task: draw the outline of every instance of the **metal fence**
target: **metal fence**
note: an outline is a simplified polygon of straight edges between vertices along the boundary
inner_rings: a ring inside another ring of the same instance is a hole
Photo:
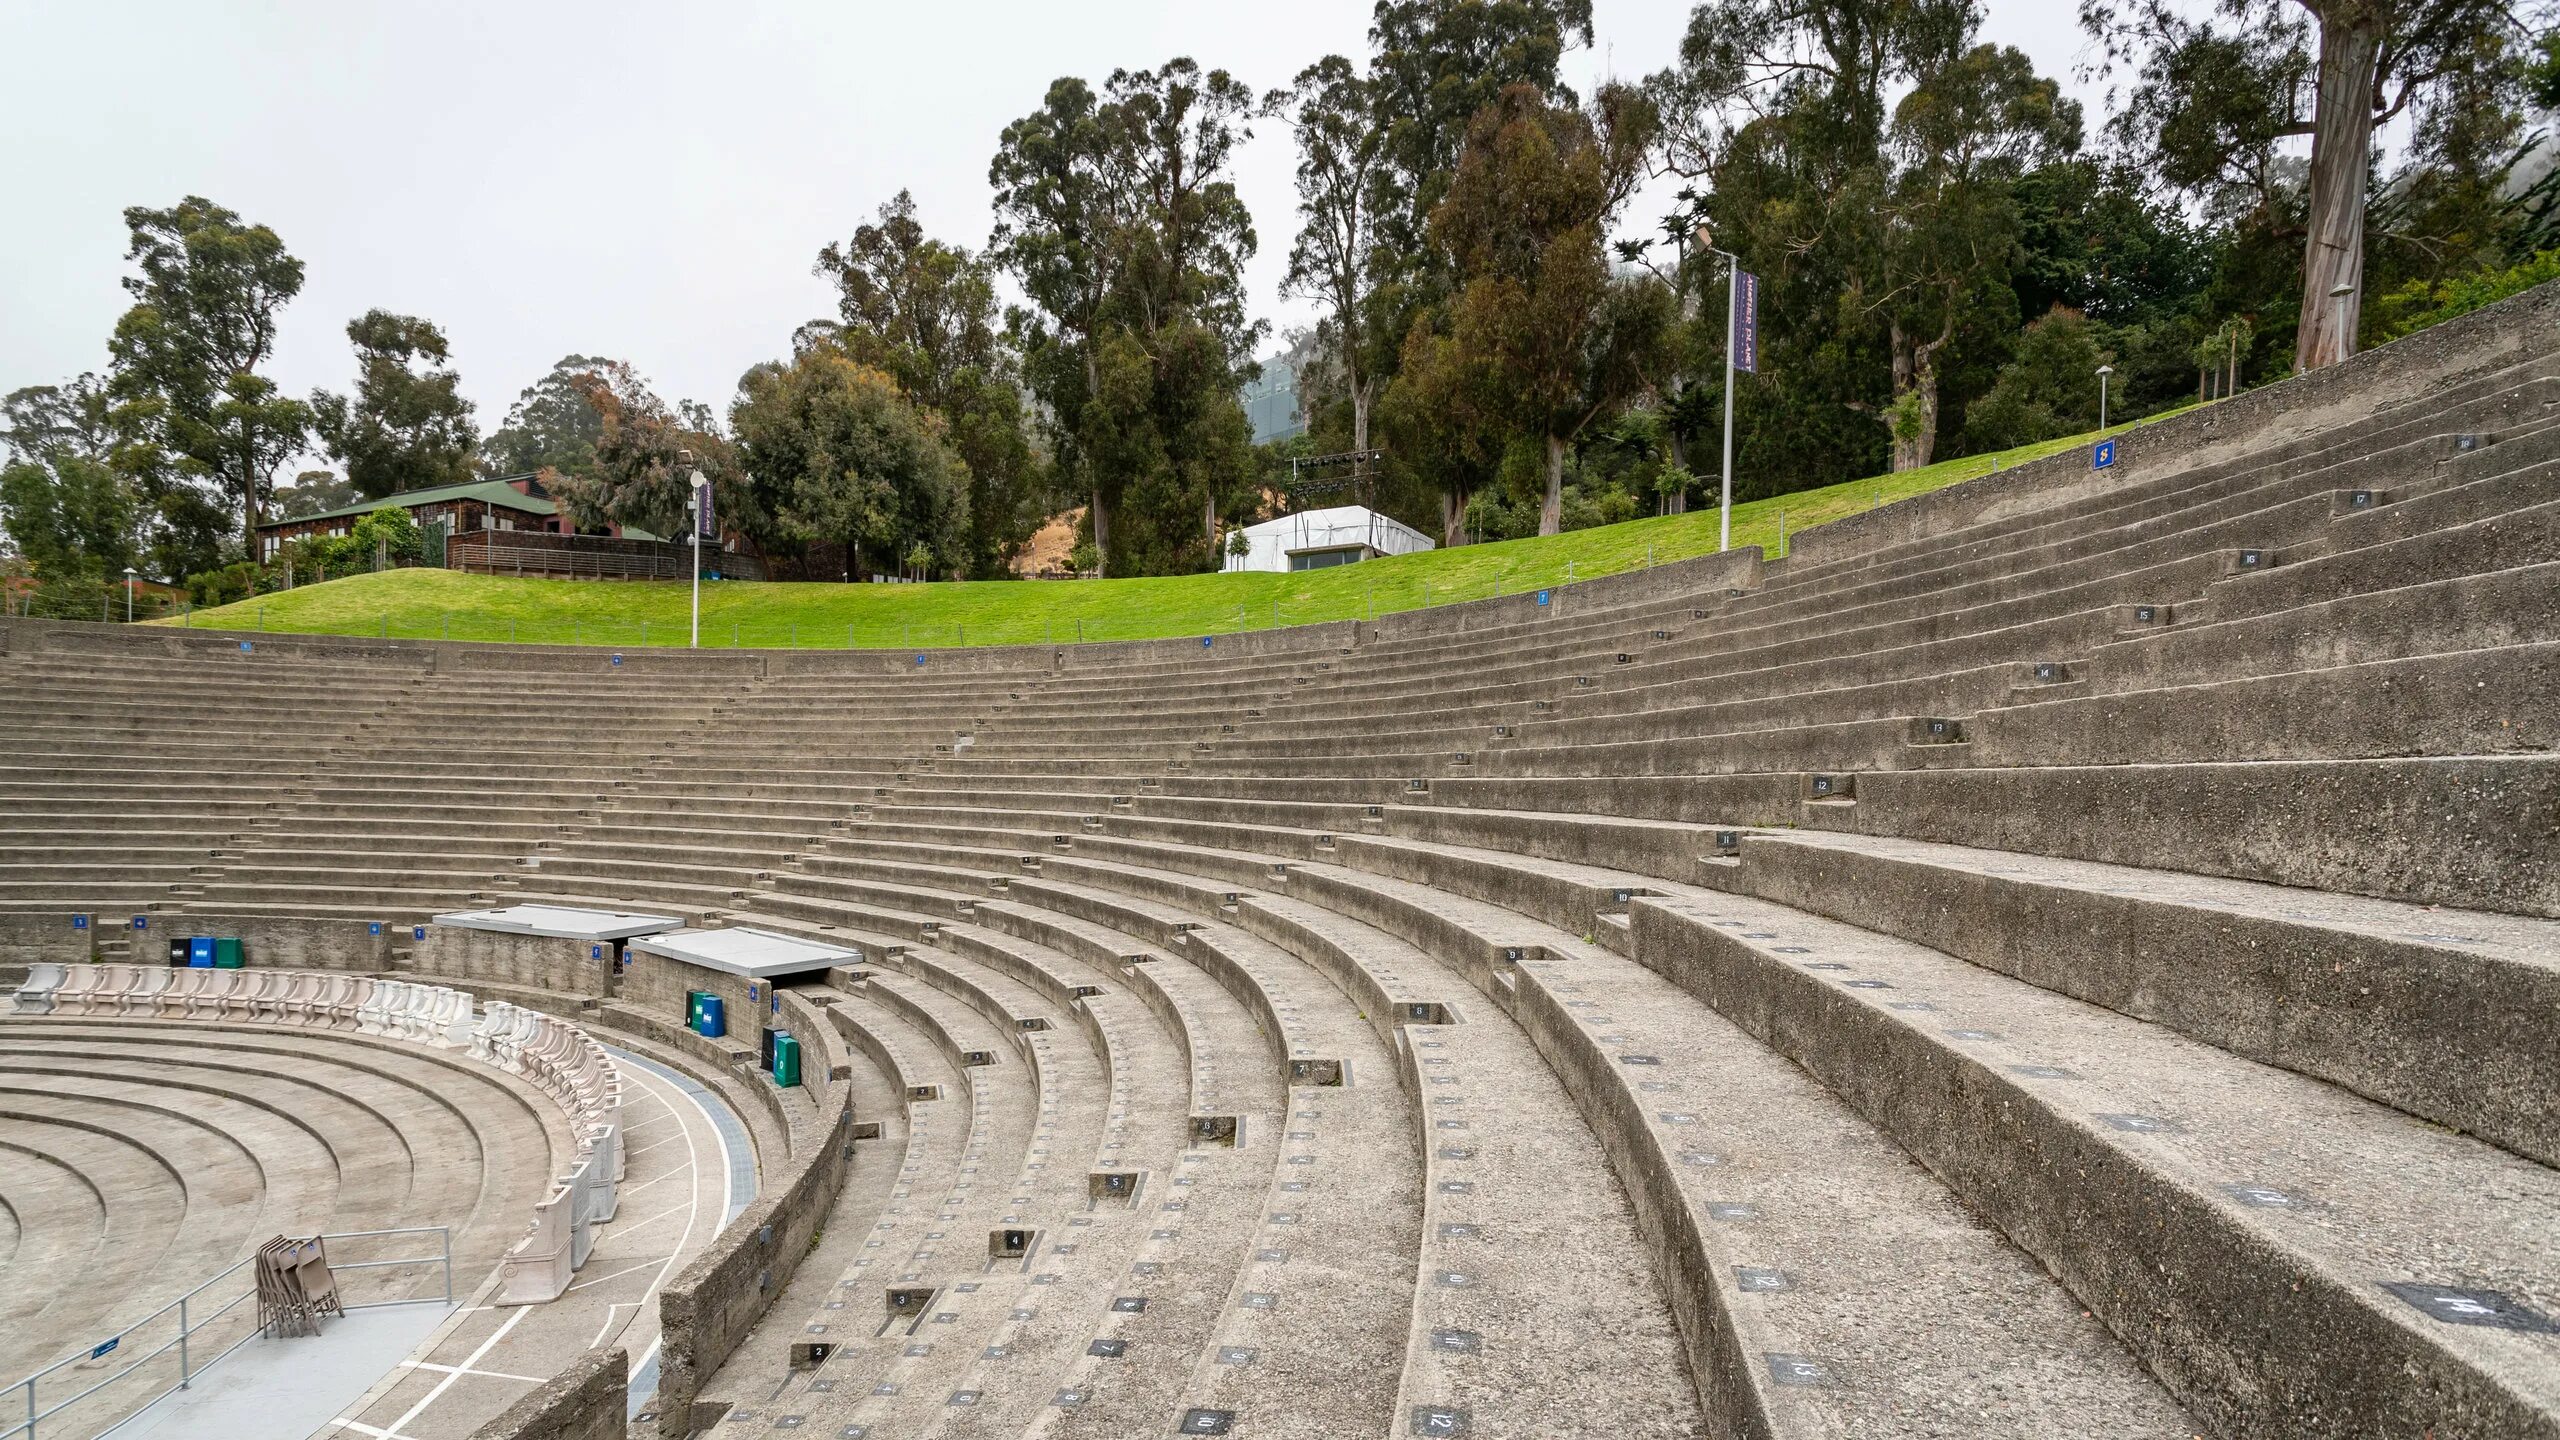
[[[191,1387],[195,1378],[257,1336],[254,1254],[122,1329],[0,1391],[0,1413],[12,1421],[0,1440],[53,1440],[56,1436],[98,1435],[169,1394]],[[434,1253],[366,1259],[329,1258],[333,1275],[393,1271],[387,1282],[392,1297],[343,1304],[348,1311],[436,1300],[451,1305],[454,1296],[450,1227],[408,1227],[321,1235],[322,1242],[364,1251],[370,1242],[405,1236],[435,1236]],[[397,1293],[434,1271],[441,1271],[440,1295]]]

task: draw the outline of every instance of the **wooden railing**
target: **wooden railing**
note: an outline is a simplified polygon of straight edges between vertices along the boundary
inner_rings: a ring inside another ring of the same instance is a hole
[[[689,546],[608,536],[560,535],[536,531],[482,531],[447,537],[445,549],[445,568],[473,573],[570,578],[683,580],[691,577],[692,555]],[[704,555],[704,575],[735,579],[763,579],[762,565],[755,557],[721,550]]]

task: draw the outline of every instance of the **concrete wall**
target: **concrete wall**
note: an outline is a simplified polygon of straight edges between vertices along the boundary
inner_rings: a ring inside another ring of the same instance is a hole
[[[617,998],[625,1005],[680,1028],[687,1017],[687,992],[704,989],[723,998],[730,1046],[757,1049],[757,1026],[775,1023],[773,1007],[774,987],[768,983],[750,981],[732,973],[634,949],[627,953],[625,971],[618,983]]]
[[[91,915],[88,929],[75,929],[73,911],[55,914],[19,913],[0,915],[0,963],[23,966],[41,962],[74,963],[93,960],[100,925],[129,925],[131,918]]]
[[[785,1174],[766,1173],[768,1190],[660,1293],[662,1339],[658,1434],[671,1440],[692,1434],[692,1406],[705,1379],[726,1361],[788,1283],[813,1246],[835,1203],[855,1148],[849,1084],[836,1086],[821,1137],[794,1156]]]
[[[471,1440],[620,1440],[626,1433],[628,1362],[625,1350],[615,1348],[588,1350],[551,1379],[474,1432]]]
[[[441,976],[488,981],[568,994],[603,997],[611,992],[611,970],[617,942],[513,934],[431,924],[426,939],[415,947],[415,968]],[[602,945],[602,959],[591,956],[591,947]]]
[[[223,936],[243,939],[246,963],[251,967],[382,972],[393,970],[393,947],[408,941],[411,927],[381,921],[382,933],[375,936],[368,921],[277,916],[237,916],[194,912],[150,915],[147,931],[132,931],[131,916],[103,916],[92,925],[106,925],[108,935],[121,929],[131,948],[129,959],[136,963],[156,963],[165,959],[165,943],[170,936]]]

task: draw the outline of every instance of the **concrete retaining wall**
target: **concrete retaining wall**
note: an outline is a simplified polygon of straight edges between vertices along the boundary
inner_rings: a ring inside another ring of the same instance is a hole
[[[73,912],[55,914],[24,913],[0,915],[0,963],[22,966],[42,962],[75,963],[93,960],[101,923],[130,925],[129,918],[90,916],[87,929],[75,928]]]
[[[474,1432],[471,1440],[620,1440],[626,1431],[628,1360],[623,1348],[588,1350],[551,1379]]]
[[[426,940],[417,946],[415,964],[419,970],[443,976],[486,981],[569,994],[601,997],[609,994],[616,942],[513,934],[447,926],[429,926]],[[601,957],[591,952],[600,946]]]
[[[693,1433],[693,1405],[703,1382],[725,1362],[782,1291],[809,1252],[835,1203],[854,1149],[850,1085],[836,1086],[823,1137],[793,1157],[787,1173],[765,1176],[770,1188],[660,1293],[661,1341],[658,1435],[678,1440]]]

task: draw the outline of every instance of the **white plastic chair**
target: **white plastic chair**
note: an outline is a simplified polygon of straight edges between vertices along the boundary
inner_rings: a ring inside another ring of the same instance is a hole
[[[157,1018],[168,1019],[186,1018],[193,1013],[196,1000],[210,991],[217,978],[225,978],[237,972],[186,968],[165,972],[166,979],[157,994],[153,1012]]]
[[[87,996],[87,1013],[99,1016],[119,1016],[123,1013],[125,997],[134,989],[137,982],[138,966],[122,963],[108,963],[99,965],[96,979]]]
[[[90,1007],[101,981],[100,967],[91,963],[71,963],[64,967],[64,978],[54,991],[55,1013],[70,1016],[81,1016],[90,1013]]]
[[[401,982],[384,980],[372,980],[367,982],[355,1010],[358,1032],[369,1036],[384,1037],[392,1034],[389,1018],[389,1012]]]
[[[12,1008],[15,1014],[49,1014],[55,1011],[57,996],[67,977],[69,966],[55,963],[39,963],[31,966],[27,978],[14,993]]]

